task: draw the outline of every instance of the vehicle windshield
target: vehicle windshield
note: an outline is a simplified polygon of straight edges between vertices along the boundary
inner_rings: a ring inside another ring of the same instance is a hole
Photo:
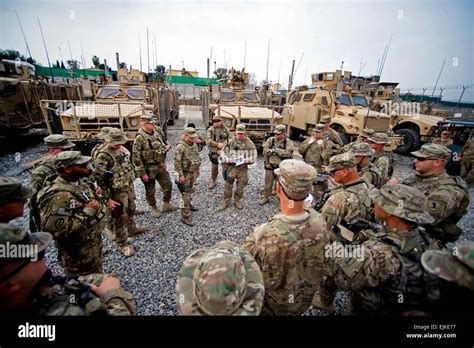
[[[366,98],[363,96],[352,96],[352,100],[355,106],[356,105],[366,107],[368,107],[368,104]]]
[[[144,99],[144,90],[141,88],[128,88],[126,91],[126,95],[131,99]]]
[[[222,91],[220,94],[220,96],[222,100],[226,100],[231,101],[229,100],[234,100],[236,96],[235,92],[231,91]]]
[[[104,87],[99,90],[97,97],[99,99],[103,99],[112,98],[120,94],[119,88],[117,87]]]
[[[349,106],[352,105],[351,101],[348,95],[344,94],[339,97],[337,97],[336,101],[337,103]]]
[[[257,94],[256,92],[244,92],[243,95],[243,99],[247,100],[248,101],[258,101]]]

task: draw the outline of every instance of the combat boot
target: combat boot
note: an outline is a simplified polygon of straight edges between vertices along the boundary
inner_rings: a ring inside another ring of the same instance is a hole
[[[224,200],[220,206],[219,206],[218,210],[221,211],[226,210],[224,209],[228,208],[229,204],[229,202],[225,200]]]
[[[319,294],[315,294],[314,299],[313,297],[312,305],[313,307],[321,310],[331,315],[334,314],[334,310],[335,311],[333,303],[327,305],[322,303],[321,298]]]
[[[151,206],[151,216],[157,218],[159,218],[161,215],[161,213],[159,209],[155,206]]]
[[[214,189],[216,186],[217,185],[216,180],[211,180],[211,182],[209,184],[209,189]]]
[[[191,227],[195,226],[194,225],[189,217],[182,217],[181,220],[181,222]]]
[[[179,207],[173,206],[168,202],[163,202],[162,211],[163,212],[173,212],[177,210],[178,208]]]
[[[109,240],[114,241],[116,240],[116,236],[115,232],[109,229],[110,228],[105,228],[104,231],[109,239]]]
[[[134,230],[130,231],[128,231],[128,237],[133,237],[135,236],[146,232],[146,228],[144,227],[136,227]]]
[[[190,211],[195,212],[200,210],[191,204],[190,207]]]
[[[140,209],[136,209],[133,211],[133,215],[143,215],[145,212],[145,210]]]
[[[269,202],[269,198],[265,196],[261,198],[259,202],[260,205],[263,205],[268,203]]]
[[[241,200],[234,200],[234,204],[236,208],[240,210],[244,208],[243,207],[240,201]]]
[[[124,256],[129,257],[133,255],[134,255],[135,252],[133,246],[130,244],[127,244],[120,246],[120,249]]]

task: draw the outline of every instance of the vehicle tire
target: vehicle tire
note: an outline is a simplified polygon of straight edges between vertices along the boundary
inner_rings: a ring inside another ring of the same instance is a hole
[[[174,118],[170,118],[167,123],[167,125],[173,126],[174,124],[175,126],[175,119]]]
[[[341,140],[344,144],[348,144],[350,141],[349,137],[346,134],[342,132],[338,131],[339,136],[341,139]]]
[[[401,128],[403,129],[398,129],[393,133],[400,135],[404,137],[404,145],[398,146],[394,151],[395,153],[403,155],[409,154],[410,152],[415,151],[420,148],[421,144],[420,136],[415,130],[407,128]]]
[[[166,143],[167,139],[167,124],[165,124],[167,123],[163,124],[161,128],[162,128],[164,135],[164,140]]]
[[[62,126],[60,118],[60,116],[56,115],[54,111],[50,111],[53,113],[52,117],[52,121],[50,125],[52,130],[53,134],[62,134],[63,129]]]
[[[298,140],[300,139],[301,131],[300,129],[294,127],[290,127],[289,138],[292,140]]]

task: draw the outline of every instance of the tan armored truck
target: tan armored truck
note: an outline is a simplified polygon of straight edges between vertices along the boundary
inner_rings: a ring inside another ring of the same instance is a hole
[[[391,116],[391,121],[394,133],[404,137],[404,144],[398,147],[393,151],[402,154],[407,154],[420,148],[423,142],[427,142],[433,136],[439,122],[445,120],[445,117],[431,114],[432,110],[426,104],[414,102],[408,102],[401,100],[399,96],[400,90],[397,88],[398,82],[373,82],[366,85],[364,89],[366,96],[371,100],[370,104],[372,109]]]
[[[310,135],[315,126],[319,121],[321,117],[327,115],[331,116],[331,127],[338,132],[343,142],[347,143],[356,138],[362,129],[367,128],[373,129],[377,132],[386,132],[391,135],[391,121],[390,116],[369,109],[367,100],[364,95],[352,93],[349,85],[343,81],[349,79],[352,73],[336,70],[336,72],[327,72],[312,74],[312,88],[304,86],[292,91],[287,94],[287,107],[283,111],[283,123],[288,126],[290,138],[298,140],[300,136]],[[390,136],[392,149],[402,143],[401,137]]]
[[[57,100],[41,100],[41,107],[50,133],[62,133],[72,141],[81,146],[86,150],[92,147],[97,140],[98,135],[103,127],[114,127],[122,129],[131,143],[140,127],[140,116],[148,112],[154,113],[157,117],[166,135],[166,126],[171,116],[177,110],[172,110],[173,100],[169,95],[175,93],[164,87],[154,88],[145,83],[145,74],[137,70],[118,69],[117,75],[119,83],[106,85],[98,90],[95,101]]]
[[[237,71],[233,68],[229,72],[228,79],[224,85],[213,85],[211,89],[203,89],[201,95],[201,107],[203,118],[205,124],[211,125],[213,116],[218,115],[222,118],[225,126],[233,133],[237,124],[246,124],[247,136],[254,142],[259,150],[266,139],[271,134],[276,124],[281,124],[283,120],[281,115],[275,110],[275,106],[262,106],[258,94],[255,90],[245,88],[248,83],[248,74],[245,70]]]

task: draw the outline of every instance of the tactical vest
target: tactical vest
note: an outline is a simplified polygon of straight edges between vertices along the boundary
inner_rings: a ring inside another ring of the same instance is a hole
[[[324,147],[320,146],[316,141],[310,145],[304,155],[304,161],[316,168],[319,171],[321,171],[321,167],[324,163],[323,164],[324,160],[322,157],[322,152],[323,148]],[[318,150],[312,150],[313,147]]]
[[[196,171],[200,168],[201,161],[196,144],[189,145],[182,140],[177,144],[177,150],[182,150],[183,154],[181,164],[183,172],[187,173],[191,173]]]
[[[146,135],[139,133],[135,136],[143,138],[144,148],[140,152],[140,156],[142,160],[144,165],[149,164],[159,164],[165,161],[166,153],[164,150],[167,147],[163,140],[156,131],[151,135]]]
[[[374,163],[381,157],[387,157],[389,161],[388,171],[387,173],[388,179],[392,177],[394,169],[394,162],[392,157],[386,153],[382,152],[382,153],[375,154],[370,160],[370,162]]]
[[[229,133],[228,129],[224,126],[222,126],[222,129],[220,128],[215,129],[214,127],[210,127],[211,137],[212,140],[218,143],[222,143],[226,141],[229,137]],[[209,145],[209,148],[211,152],[217,152],[219,151],[217,147]]]
[[[111,171],[113,173],[109,181],[110,188],[116,191],[129,187],[135,178],[135,175],[133,165],[131,164],[129,156],[125,153],[119,152],[119,156],[117,156],[116,150],[112,150],[107,147],[103,147],[97,155],[104,154],[108,157],[113,164],[112,168],[108,168],[108,171]]]
[[[372,181],[371,186],[372,184],[375,188],[380,189],[383,184],[384,184],[380,173],[375,171],[374,169],[374,165],[373,164],[369,162],[367,166],[362,168],[361,167],[360,173],[361,175],[366,172],[368,172],[370,173],[372,178]]]
[[[373,212],[372,201],[369,196],[369,189],[365,190],[365,194],[362,196],[360,196],[360,191],[356,190],[355,186],[360,184],[364,184],[368,186],[363,180],[361,180],[354,183],[346,185],[342,187],[346,192],[350,192],[354,196],[355,196],[359,206],[359,210],[361,213],[360,217],[370,220]]]
[[[270,167],[270,165],[272,169],[278,168],[279,165],[282,160],[279,155],[274,152],[273,153],[266,156],[265,155],[264,162],[265,160],[265,165]],[[281,149],[286,150],[287,144],[287,138],[285,137],[283,141],[279,143],[275,144],[275,137],[272,137],[271,140],[270,149],[274,149],[275,147]]]

